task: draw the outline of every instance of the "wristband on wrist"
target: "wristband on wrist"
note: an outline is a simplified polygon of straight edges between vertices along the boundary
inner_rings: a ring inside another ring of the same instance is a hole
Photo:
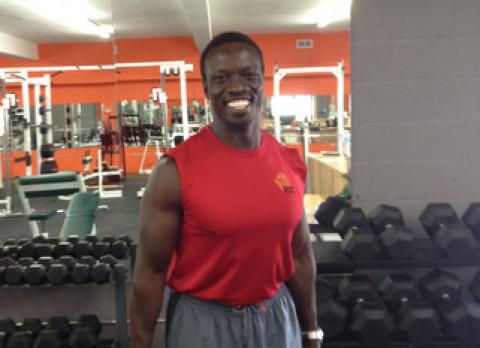
[[[316,340],[323,341],[324,335],[323,329],[319,328],[315,330],[304,331],[303,334],[304,338],[310,340]]]

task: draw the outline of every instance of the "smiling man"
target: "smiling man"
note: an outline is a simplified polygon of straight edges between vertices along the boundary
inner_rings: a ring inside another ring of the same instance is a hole
[[[306,169],[296,151],[284,147],[260,128],[263,109],[263,56],[257,45],[247,35],[228,31],[215,37],[203,51],[200,62],[204,89],[213,109],[214,122],[168,153],[157,166],[148,183],[142,203],[139,251],[137,257],[130,311],[132,348],[150,348],[156,321],[163,304],[164,290],[167,284],[173,291],[167,307],[166,343],[168,348],[302,348],[301,330],[305,331],[303,347],[320,347],[323,333],[317,326],[314,284],[316,272],[303,205],[303,197]]]

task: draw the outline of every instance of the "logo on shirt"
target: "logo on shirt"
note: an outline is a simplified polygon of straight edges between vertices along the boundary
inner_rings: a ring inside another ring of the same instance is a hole
[[[294,191],[294,189],[289,180],[287,176],[282,172],[278,172],[274,180],[275,182],[283,192],[288,193],[293,193]]]

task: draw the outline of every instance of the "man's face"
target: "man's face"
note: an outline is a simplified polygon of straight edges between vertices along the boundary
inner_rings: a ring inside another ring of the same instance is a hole
[[[245,126],[259,119],[263,106],[263,75],[261,61],[259,54],[254,48],[246,44],[240,43],[227,43],[214,48],[210,51],[205,61],[205,78],[204,85],[205,93],[210,102],[217,122],[223,122],[232,126]]]

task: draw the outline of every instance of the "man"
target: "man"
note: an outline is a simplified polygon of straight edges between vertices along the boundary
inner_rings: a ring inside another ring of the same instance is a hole
[[[204,50],[201,57],[201,72],[205,93],[212,107],[214,118],[212,123],[170,152],[157,166],[148,183],[142,203],[139,250],[135,268],[133,291],[130,309],[132,348],[150,348],[157,318],[163,305],[164,289],[167,284],[173,289],[167,311],[167,348],[298,348],[302,347],[301,330],[306,332],[303,347],[320,347],[322,334],[317,325],[314,284],[316,271],[303,206],[303,195],[306,170],[296,151],[283,147],[260,128],[263,106],[263,56],[257,45],[243,33],[227,32],[215,37]]]

